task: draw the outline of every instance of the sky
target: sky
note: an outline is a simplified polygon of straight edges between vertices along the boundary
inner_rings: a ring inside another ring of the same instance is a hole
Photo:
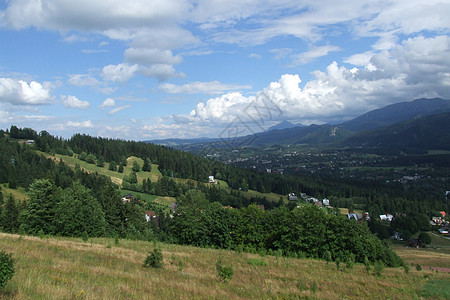
[[[69,138],[77,132],[95,136],[133,140],[208,137],[229,137],[262,131],[283,120],[306,125],[343,122],[371,110],[399,102],[438,97],[450,100],[450,1],[424,0],[361,1],[309,0],[128,0],[0,0],[0,128],[7,129],[12,125],[47,131],[53,135]]]

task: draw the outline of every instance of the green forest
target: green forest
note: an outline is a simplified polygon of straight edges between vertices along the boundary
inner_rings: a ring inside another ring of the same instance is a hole
[[[265,197],[249,197],[244,195],[247,190],[284,195],[303,192],[315,197],[329,197],[336,207],[358,206],[374,214],[384,211],[398,212],[415,217],[397,223],[398,230],[415,222],[415,231],[426,230],[420,221],[437,210],[448,210],[448,204],[424,191],[374,184],[369,186],[363,182],[318,177],[271,174],[236,167],[170,148],[141,142],[97,138],[78,134],[69,139],[54,137],[45,131],[38,133],[31,129],[12,126],[8,131],[0,131],[0,183],[11,189],[24,189],[28,200],[18,201],[12,194],[0,193],[0,227],[6,232],[39,235],[54,235],[84,237],[111,237],[160,241],[182,244],[288,256],[321,258],[328,261],[349,262],[381,261],[388,266],[401,266],[402,262],[381,238],[385,237],[388,227],[375,221],[361,224],[338,213],[322,210],[312,205],[297,207],[296,203],[287,203],[282,197],[277,201],[270,201]],[[78,165],[70,166],[63,161],[47,158],[42,153],[67,155],[97,166],[107,166],[112,172],[123,173],[129,156],[140,157],[145,163],[133,165],[131,174],[123,174],[122,186],[113,183],[110,177],[94,172],[88,172]],[[152,195],[176,197],[176,204],[170,211],[152,203],[142,203],[137,197],[128,202],[123,202],[120,188]],[[145,179],[138,182],[136,173],[149,170],[156,164],[163,177],[156,180]],[[227,183],[230,189],[207,184],[209,175]],[[146,222],[145,210],[155,210],[158,216],[156,221]],[[187,179],[184,183],[177,178]]]

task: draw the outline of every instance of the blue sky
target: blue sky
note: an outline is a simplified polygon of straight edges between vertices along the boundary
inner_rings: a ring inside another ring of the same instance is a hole
[[[95,136],[139,140],[166,138],[223,137],[225,131],[233,127],[241,135],[262,130],[283,120],[305,124],[337,123],[350,119],[370,110],[401,101],[437,97],[450,99],[450,1],[384,1],[271,1],[242,0],[222,1],[156,0],[150,1],[86,0],[74,1],[52,0],[11,0],[0,2],[0,128],[6,129],[13,125],[48,131],[52,134],[68,138],[75,133],[85,133]]]

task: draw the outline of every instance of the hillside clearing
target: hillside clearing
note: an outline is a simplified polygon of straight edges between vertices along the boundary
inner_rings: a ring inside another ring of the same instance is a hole
[[[121,240],[117,246],[111,238],[90,239],[87,243],[75,238],[42,238],[0,233],[0,250],[12,252],[15,259],[16,274],[0,294],[0,298],[9,299],[70,299],[74,298],[89,299],[245,299],[291,298],[306,297],[321,299],[371,299],[375,298],[406,299],[418,298],[423,296],[422,288],[429,279],[439,283],[450,282],[450,274],[433,272],[427,270],[417,271],[412,268],[408,275],[401,269],[386,269],[380,277],[368,274],[362,265],[357,265],[352,269],[337,270],[335,264],[309,259],[297,259],[269,256],[262,257],[257,255],[223,250],[206,249],[150,242]],[[164,257],[164,269],[147,269],[143,267],[144,258],[156,247],[161,249]],[[230,282],[222,283],[217,279],[215,264],[220,256],[224,264],[233,267],[234,275]],[[259,260],[264,262],[259,264],[248,264],[249,260]]]

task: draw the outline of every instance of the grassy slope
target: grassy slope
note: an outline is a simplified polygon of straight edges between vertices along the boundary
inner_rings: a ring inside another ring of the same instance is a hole
[[[1,189],[3,196],[5,202],[7,198],[8,198],[10,194],[18,201],[24,201],[28,199],[28,197],[24,188],[20,187],[19,187],[16,189],[11,189],[9,188],[7,183],[3,183],[5,184],[1,184]]]
[[[134,241],[120,240],[119,245],[115,245],[112,239],[93,239],[84,244],[81,239],[59,238],[50,238],[40,239],[36,237],[12,235],[0,233],[0,250],[14,253],[16,274],[0,295],[2,299],[175,299],[259,299],[308,297],[322,299],[376,299],[413,299],[423,296],[422,288],[428,281],[441,282],[450,282],[450,274],[442,272],[438,273],[425,270],[419,272],[412,268],[408,275],[401,269],[386,269],[381,277],[367,274],[363,266],[357,265],[351,270],[336,270],[336,265],[322,261],[303,259],[277,258],[272,256],[260,257],[256,255],[222,250],[205,249],[183,246]],[[164,258],[164,269],[146,269],[142,265],[145,258],[154,247],[161,248]],[[233,266],[234,272],[233,280],[225,284],[217,280],[215,264],[220,256],[224,264]],[[259,266],[248,263],[248,259],[257,259],[265,261],[266,265]]]
[[[124,169],[124,173],[120,173],[108,170],[109,163],[105,163],[105,167],[99,167],[94,164],[90,164],[75,157],[71,157],[64,155],[56,154],[53,156],[47,153],[38,151],[40,154],[58,161],[61,159],[68,165],[74,167],[77,163],[82,168],[89,172],[97,172],[104,175],[109,176],[114,183],[121,185],[124,176],[128,176],[132,170],[133,162],[137,161],[142,168],[143,160],[140,158],[132,156],[127,159],[127,165]],[[158,168],[158,165],[152,163],[152,168],[151,172],[137,172],[138,181],[141,183],[143,179],[151,179],[152,182],[156,182],[162,175]],[[278,201],[281,196],[287,202],[286,196],[273,193],[262,193],[250,190],[246,192],[242,192],[245,197],[265,197],[270,201]],[[177,178],[173,178],[176,182],[184,184],[190,182],[195,185],[199,184],[196,180]],[[220,180],[220,188],[230,190],[227,183]],[[171,199],[168,200],[173,202]]]

